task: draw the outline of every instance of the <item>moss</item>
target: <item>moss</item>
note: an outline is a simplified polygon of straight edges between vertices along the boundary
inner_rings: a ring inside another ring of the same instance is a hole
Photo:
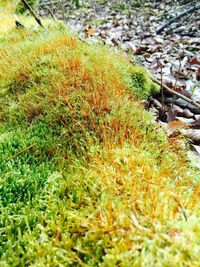
[[[16,9],[16,13],[19,14],[24,14],[27,10],[28,9],[24,6],[23,2],[20,1],[17,6]],[[33,9],[36,8],[37,4],[38,4],[38,0],[27,0],[27,2]]]
[[[0,208],[1,212],[0,229],[0,266],[7,266],[131,266],[182,266],[199,265],[199,190],[199,174],[188,166],[184,150],[179,147],[180,140],[176,138],[170,141],[160,127],[154,123],[151,115],[144,111],[138,100],[145,98],[156,89],[147,71],[140,67],[131,65],[118,53],[111,53],[106,47],[90,46],[82,42],[59,25],[51,23],[48,32],[42,29],[35,31],[31,27],[23,31],[15,30],[9,23],[7,30],[10,34],[0,33],[3,37],[0,46],[0,133]],[[189,221],[185,223],[184,213]]]
[[[131,70],[132,80],[134,93],[141,99],[145,99],[149,97],[149,96],[158,92],[159,92],[160,89],[158,85],[153,82],[148,71],[144,68],[139,66],[135,66],[131,68]]]

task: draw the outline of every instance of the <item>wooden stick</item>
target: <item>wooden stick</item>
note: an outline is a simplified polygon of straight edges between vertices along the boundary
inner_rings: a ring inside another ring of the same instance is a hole
[[[12,156],[7,159],[8,161],[21,154],[29,150],[35,146],[37,144],[33,144],[28,147],[22,150],[16,154]]]
[[[162,25],[156,30],[156,34],[160,34],[165,28],[169,26],[174,22],[187,15],[190,13],[191,13],[199,9],[200,9],[200,4],[195,6],[194,6],[186,10],[175,17],[171,19]]]
[[[44,27],[40,19],[32,8],[27,2],[26,0],[21,0],[24,5],[30,12],[40,26],[44,28]]]
[[[175,91],[175,90],[170,89],[167,85],[163,84],[162,83],[163,88],[172,94],[178,96],[180,98],[181,98],[187,102],[193,105],[200,110],[200,104],[199,104],[195,101],[185,96],[180,93]],[[159,85],[161,86],[161,82],[159,81],[154,77],[153,76],[152,81],[153,81]]]

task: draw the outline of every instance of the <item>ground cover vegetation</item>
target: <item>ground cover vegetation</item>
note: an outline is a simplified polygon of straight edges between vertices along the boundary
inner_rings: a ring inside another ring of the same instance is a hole
[[[188,164],[180,138],[173,137],[169,140],[161,128],[153,122],[152,116],[143,109],[140,100],[147,97],[151,92],[159,89],[152,83],[147,71],[138,66],[130,64],[124,56],[117,52],[110,52],[107,47],[92,46],[80,41],[59,23],[45,22],[45,29],[35,29],[34,22],[27,18],[20,18],[31,26],[17,30],[12,23],[6,23],[6,19],[12,22],[12,17],[2,15],[0,21],[5,27],[0,33],[0,213],[0,265],[4,267],[17,266],[149,266],[199,266],[200,241],[199,236],[200,227],[199,202],[199,173]]]

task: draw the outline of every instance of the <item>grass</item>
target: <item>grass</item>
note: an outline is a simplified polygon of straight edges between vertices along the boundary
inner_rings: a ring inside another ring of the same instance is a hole
[[[80,41],[60,25],[46,22],[46,29],[35,29],[26,17],[27,30],[16,30],[11,22],[0,36],[0,218],[0,265],[4,267],[19,266],[43,267],[70,266],[199,266],[200,239],[199,234],[200,230],[199,203],[199,172],[189,166],[184,151],[181,147],[182,140],[176,138],[168,139],[162,129],[153,122],[153,118],[141,107],[140,100],[157,89],[148,76],[148,72],[140,67],[132,65],[118,53],[110,52],[107,47],[90,46]]]

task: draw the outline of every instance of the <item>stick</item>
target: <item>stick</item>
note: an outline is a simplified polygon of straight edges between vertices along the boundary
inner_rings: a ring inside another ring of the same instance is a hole
[[[47,9],[49,12],[54,21],[56,21],[57,20],[54,15],[52,11],[51,12],[50,8],[47,8]]]
[[[12,156],[7,159],[8,161],[21,154],[29,150],[35,146],[37,144],[33,144],[28,147],[22,150],[16,154]]]
[[[200,110],[200,104],[199,104],[195,101],[183,95],[182,94],[175,91],[169,88],[167,85],[163,84],[162,83],[163,88],[172,94],[178,96],[180,98],[181,98],[187,102],[193,105]],[[154,76],[152,79],[153,83],[154,82],[161,86],[161,82],[159,82]]]
[[[44,27],[40,19],[32,8],[27,2],[26,0],[21,0],[24,5],[30,12],[33,16],[39,25],[44,28]]]
[[[160,34],[163,30],[174,22],[187,15],[190,13],[191,13],[199,9],[200,9],[200,4],[198,5],[197,5],[186,10],[175,17],[171,19],[162,25],[156,30],[156,34]]]

